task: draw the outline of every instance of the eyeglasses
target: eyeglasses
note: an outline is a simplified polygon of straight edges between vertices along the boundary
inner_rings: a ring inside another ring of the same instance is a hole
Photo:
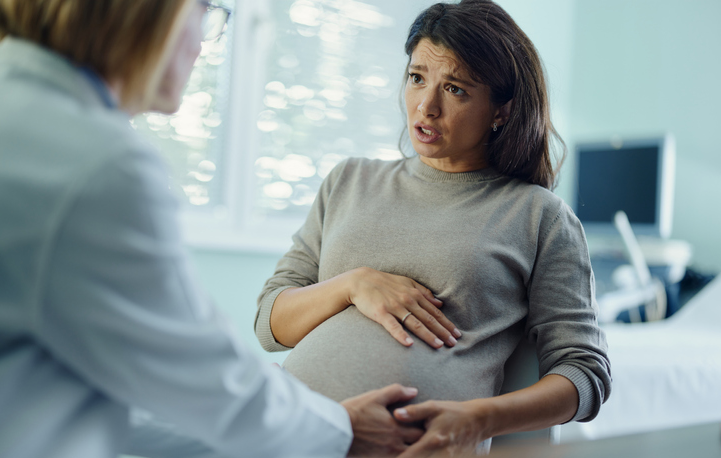
[[[204,15],[202,25],[203,41],[210,42],[217,40],[223,33],[227,27],[227,23],[231,13],[231,10],[225,7],[206,0],[199,0],[200,5],[201,4],[208,9],[207,10]]]

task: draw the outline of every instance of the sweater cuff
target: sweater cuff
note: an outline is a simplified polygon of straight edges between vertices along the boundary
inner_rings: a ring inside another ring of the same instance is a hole
[[[276,299],[279,294],[292,286],[284,286],[273,291],[265,296],[260,303],[256,317],[255,328],[256,335],[262,347],[267,351],[272,352],[292,350],[292,347],[287,347],[278,342],[273,335],[270,324],[270,318],[273,306]]]
[[[579,398],[579,404],[577,412],[569,422],[582,420],[590,416],[594,411],[594,403],[595,395],[592,382],[587,374],[580,369],[574,366],[565,364],[561,364],[550,370],[545,376],[552,374],[560,375],[568,379],[573,383],[577,390]]]

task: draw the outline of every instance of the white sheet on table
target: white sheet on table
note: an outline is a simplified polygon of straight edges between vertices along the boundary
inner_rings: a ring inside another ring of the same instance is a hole
[[[626,325],[622,324],[604,325],[608,340],[613,382],[613,391],[597,418],[587,423],[572,423],[561,427],[561,442],[585,439],[594,439],[721,420],[721,275],[705,288],[674,316],[661,322]]]

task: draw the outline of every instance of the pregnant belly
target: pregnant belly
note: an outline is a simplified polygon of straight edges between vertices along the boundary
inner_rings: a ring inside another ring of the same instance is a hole
[[[489,354],[483,355],[483,345],[474,345],[473,338],[462,338],[454,348],[445,347],[435,350],[416,337],[411,347],[405,347],[392,338],[384,328],[364,316],[354,307],[350,307],[320,325],[305,337],[286,358],[284,368],[313,389],[337,401],[394,383],[419,388],[419,396],[412,402],[422,402],[429,399],[458,401],[493,396],[500,388],[503,359]]]

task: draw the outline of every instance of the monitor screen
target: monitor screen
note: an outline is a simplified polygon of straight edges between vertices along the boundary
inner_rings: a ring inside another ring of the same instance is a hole
[[[673,163],[672,140],[668,137],[646,140],[622,141],[592,143],[581,143],[577,145],[577,170],[575,211],[588,234],[601,233],[616,233],[613,223],[615,213],[620,210],[625,212],[636,234],[666,237],[670,236],[671,210],[672,212]]]

